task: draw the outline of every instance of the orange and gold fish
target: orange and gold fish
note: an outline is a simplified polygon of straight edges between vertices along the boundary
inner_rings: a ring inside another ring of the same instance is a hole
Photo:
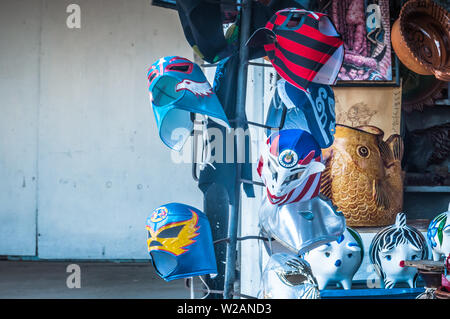
[[[387,140],[383,141],[384,131],[374,126],[367,125],[354,128],[337,124],[334,143],[331,147],[323,151],[326,168],[322,173],[321,188],[321,193],[329,198],[344,215],[348,226],[383,226],[393,224],[397,213],[401,212],[403,203],[403,180],[404,174],[401,167],[401,162],[403,155],[403,142],[400,136],[396,134],[391,135]]]

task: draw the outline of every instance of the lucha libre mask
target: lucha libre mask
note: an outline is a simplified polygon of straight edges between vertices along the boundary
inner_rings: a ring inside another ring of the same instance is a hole
[[[193,123],[191,119],[191,113],[201,114],[207,116],[219,124],[224,126],[229,127],[228,121],[221,105],[215,93],[198,65],[193,63],[187,59],[175,56],[171,56],[161,58],[152,65],[148,71],[149,95],[159,132],[160,137],[167,146],[175,150],[179,151],[182,147],[187,139],[190,135],[193,128]]]
[[[278,127],[283,113],[284,108],[286,108],[286,117],[282,129],[302,129],[312,134],[321,148],[328,148],[333,144],[335,131],[335,107],[334,92],[330,86],[316,83],[311,83],[306,91],[301,90],[291,84],[284,79],[280,79],[277,84],[273,98],[272,98],[267,117],[266,124],[271,127]]]
[[[215,254],[212,239],[211,229],[206,215],[197,209],[187,205],[176,203],[172,203],[156,208],[147,219],[146,226],[148,238],[147,245],[151,260],[156,271],[164,280],[168,281],[181,278],[217,273]]]
[[[306,261],[290,254],[282,253],[278,253],[271,256],[262,275],[261,290],[259,294],[259,298],[264,299],[320,299],[320,294],[318,288],[317,282],[313,275],[309,265]]]
[[[318,195],[320,187],[320,176],[325,167],[321,162],[321,149],[313,137],[308,133],[300,129],[287,129],[274,133],[268,138],[267,143],[263,145],[262,154],[259,161],[257,171],[266,187],[267,191],[267,196],[270,202],[275,205],[280,205],[298,201],[302,201],[310,199]]]
[[[310,250],[330,242],[335,241],[343,234],[346,228],[345,216],[332,205],[331,201],[322,195],[320,195],[307,201],[296,202],[279,206],[269,204],[265,199],[259,211],[259,223],[262,235],[271,238],[275,239],[276,243],[280,244],[286,248],[278,251],[289,251],[301,255]],[[265,246],[272,253],[273,249]]]
[[[306,90],[310,82],[326,84],[334,84],[343,61],[344,53],[342,38],[327,15],[302,9],[289,8],[278,11],[263,28],[257,30],[248,41],[248,47],[256,49],[263,46],[265,53],[280,76],[301,90]],[[251,59],[264,55],[262,54],[251,53]]]

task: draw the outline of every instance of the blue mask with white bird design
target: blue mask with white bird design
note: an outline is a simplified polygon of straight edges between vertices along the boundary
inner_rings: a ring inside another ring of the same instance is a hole
[[[149,95],[161,139],[169,148],[180,151],[193,129],[193,123],[191,114],[200,114],[205,115],[212,120],[223,126],[230,127],[222,106],[211,86],[199,66],[185,58],[174,56],[168,56],[160,59],[153,64],[148,71]]]

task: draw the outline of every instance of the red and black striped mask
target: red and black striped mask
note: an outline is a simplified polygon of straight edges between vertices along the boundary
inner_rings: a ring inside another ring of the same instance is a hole
[[[263,28],[256,31],[248,41],[248,45],[252,47],[263,46],[266,53],[272,64],[280,76],[293,85],[305,91],[309,83],[313,82],[330,85],[335,83],[338,73],[343,61],[344,53],[342,37],[326,14],[303,10],[290,8],[278,11]]]

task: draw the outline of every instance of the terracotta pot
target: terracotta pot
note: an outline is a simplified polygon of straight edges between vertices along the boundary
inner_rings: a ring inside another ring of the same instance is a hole
[[[383,130],[373,126],[362,126],[355,128],[338,124],[336,127],[335,140],[332,146],[323,153],[329,155],[325,162],[326,168],[322,173],[321,188],[321,193],[331,199],[333,203],[345,215],[347,226],[382,226],[391,225],[395,220],[397,213],[401,212],[403,199],[403,174],[401,168],[401,162],[403,155],[403,142],[399,135],[391,135],[387,141],[383,141]]]
[[[450,81],[450,32],[449,15],[447,11],[431,0],[409,0],[402,8],[399,17],[395,22],[392,28],[391,35],[392,46],[399,59],[406,67],[415,72],[422,75],[433,75],[437,78],[443,81]]]

